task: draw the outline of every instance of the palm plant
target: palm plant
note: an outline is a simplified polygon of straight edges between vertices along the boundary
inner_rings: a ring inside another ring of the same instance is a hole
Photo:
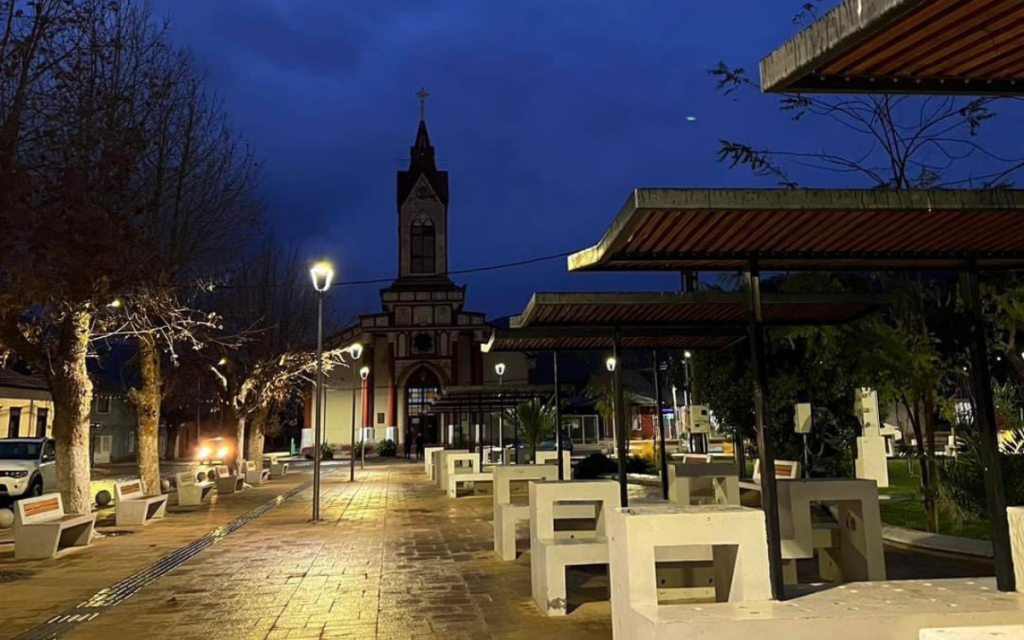
[[[555,414],[555,409],[553,405],[547,403],[533,402],[524,402],[506,411],[506,420],[514,420],[518,425],[520,437],[530,446],[533,457],[535,460],[537,448],[542,441],[552,436],[554,432]]]

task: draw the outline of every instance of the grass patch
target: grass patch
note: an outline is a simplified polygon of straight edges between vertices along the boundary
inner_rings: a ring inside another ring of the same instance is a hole
[[[881,516],[883,523],[917,530],[925,531],[925,511],[918,489],[920,480],[917,474],[917,462],[912,460],[909,470],[907,460],[888,460],[890,487],[880,490],[880,494],[889,496],[889,500],[883,500],[880,504]],[[982,540],[990,540],[990,527],[987,520],[971,517],[958,527],[940,515],[939,533]]]

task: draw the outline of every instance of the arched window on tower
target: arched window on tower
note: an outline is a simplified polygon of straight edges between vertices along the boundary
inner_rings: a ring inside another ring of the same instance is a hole
[[[411,230],[410,265],[410,273],[434,273],[436,269],[436,239],[434,223],[425,213],[421,213],[413,221]]]

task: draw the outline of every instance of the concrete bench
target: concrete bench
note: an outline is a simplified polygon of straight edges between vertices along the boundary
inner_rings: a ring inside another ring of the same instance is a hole
[[[921,629],[919,635],[919,640],[1024,640],[1024,625],[1008,625],[1006,626],[968,627]]]
[[[535,459],[536,464],[554,464],[558,458],[557,451],[537,451]],[[571,479],[571,459],[570,452],[563,450],[563,457],[562,461],[563,471],[563,478],[567,480]]]
[[[253,486],[261,485],[262,484],[270,479],[270,470],[260,467],[258,468],[255,461],[249,460],[245,462],[245,482]]]
[[[824,479],[801,479],[780,483],[778,487],[781,542],[786,583],[796,584],[796,559],[818,557],[819,575],[824,580],[834,582],[869,581],[885,581],[886,574],[877,485],[873,480]],[[825,507],[830,517],[814,522],[813,509]]]
[[[799,461],[775,460],[775,473],[777,481],[790,480],[794,480],[799,478],[801,469]],[[755,460],[752,481],[743,481],[739,483],[740,488],[744,490],[754,491],[760,494],[761,486],[760,460]]]
[[[539,608],[548,616],[563,616],[567,614],[566,568],[570,566],[608,564],[608,547],[605,532],[605,523],[608,510],[620,506],[619,489],[617,482],[606,480],[588,480],[569,482],[537,481],[529,484],[531,576],[532,595]],[[565,502],[594,504],[595,526],[589,536],[555,537],[556,504]]]
[[[613,636],[616,640],[628,638],[678,638],[715,636],[695,634],[688,627],[664,624],[663,628],[651,629],[650,619],[672,610],[696,608],[691,604],[670,604],[663,602],[659,595],[658,562],[689,557],[703,561],[710,554],[714,602],[727,603],[767,602],[771,600],[771,594],[764,513],[759,510],[729,505],[690,506],[668,505],[653,505],[609,510],[607,517],[607,530],[612,609]],[[648,614],[637,613],[646,607]]]
[[[710,462],[711,456],[685,454],[680,461],[673,460],[667,467],[668,475],[669,501],[684,506],[696,504],[740,505],[739,484],[739,467],[734,464]]]
[[[431,480],[435,480],[435,470],[433,453],[444,450],[444,447],[424,447],[424,469],[425,473]]]
[[[178,500],[178,506],[199,506],[210,498],[215,487],[215,482],[198,482],[195,475],[189,471],[176,474],[176,480]]]
[[[62,499],[58,492],[31,498],[24,498],[16,502],[14,530],[15,530],[15,559],[43,559],[55,557],[61,548],[86,546],[90,544],[97,514],[65,514]]]
[[[502,466],[494,466],[493,472],[494,551],[503,561],[514,561],[516,557],[516,527],[518,522],[529,520],[529,504],[513,504],[512,493],[512,482],[527,482],[533,480],[557,480],[557,469],[551,465],[516,465]]]
[[[463,485],[472,485],[477,482],[493,482],[493,475],[489,472],[482,472],[478,453],[450,453],[444,456],[445,464],[445,481],[444,488],[449,498],[458,498],[458,488]]]
[[[115,517],[117,526],[141,526],[150,524],[154,519],[164,518],[168,499],[168,495],[149,496],[145,495],[140,478],[127,481],[115,483]]]
[[[215,483],[219,495],[231,494],[242,491],[245,486],[244,477],[237,475],[231,475],[229,468],[224,465],[215,468]]]
[[[437,486],[443,490],[446,488],[446,467],[447,469],[446,456],[461,453],[469,453],[466,449],[451,450],[447,449],[432,452],[433,458],[433,467],[434,481]]]
[[[287,475],[289,468],[289,463],[280,461],[280,459],[291,455],[290,452],[277,452],[273,453],[264,453],[262,457],[263,461],[267,464],[271,478],[279,478]]]

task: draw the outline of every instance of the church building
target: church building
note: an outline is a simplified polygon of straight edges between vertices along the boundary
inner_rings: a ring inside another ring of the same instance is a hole
[[[426,413],[430,402],[446,387],[498,383],[494,366],[499,360],[506,363],[505,384],[527,382],[527,358],[520,354],[484,355],[479,346],[489,338],[491,328],[483,313],[465,309],[466,287],[455,284],[448,276],[449,202],[448,171],[439,170],[423,113],[421,92],[421,116],[407,169],[397,173],[398,268],[395,282],[380,291],[381,312],[360,316],[358,323],[325,341],[330,347],[363,344],[363,356],[350,367],[334,369],[326,380],[325,443],[349,446],[353,416],[369,442],[391,439],[400,445],[421,433],[428,444],[442,441],[441,417]],[[366,365],[370,371],[365,381],[360,379],[359,370]]]

